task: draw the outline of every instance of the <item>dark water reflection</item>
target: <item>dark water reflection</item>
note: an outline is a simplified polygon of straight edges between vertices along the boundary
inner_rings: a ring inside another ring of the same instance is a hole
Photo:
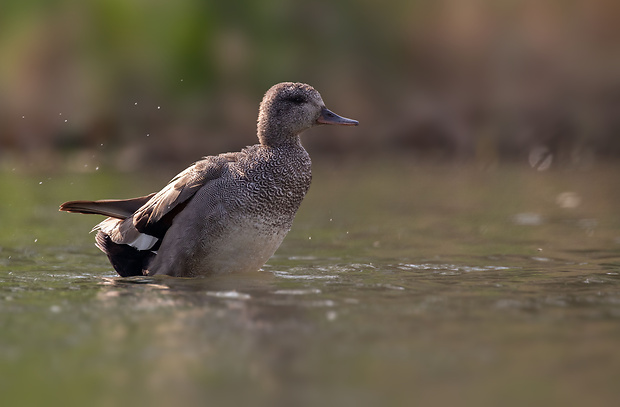
[[[0,244],[0,399],[7,405],[300,405],[615,405],[619,397],[620,351],[620,225],[616,167],[569,173],[536,173],[510,168],[487,172],[378,163],[360,175],[359,165],[320,171],[288,239],[260,273],[199,279],[147,278],[118,279],[86,233],[97,219],[56,213],[57,202],[90,194],[95,198],[120,196],[135,183],[115,185],[106,174],[52,177],[46,190],[32,179],[3,176],[1,184],[14,197],[0,205],[3,230]],[[568,208],[558,195],[569,192],[581,202]]]

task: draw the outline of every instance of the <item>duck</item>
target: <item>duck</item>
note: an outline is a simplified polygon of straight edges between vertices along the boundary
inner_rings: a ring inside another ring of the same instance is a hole
[[[88,201],[83,200],[69,201],[61,204],[59,211],[75,213],[104,215],[108,217],[94,227],[96,246],[106,254],[114,270],[122,277],[164,275],[176,277],[208,276],[228,273],[258,271],[276,251],[291,228],[295,215],[311,184],[311,159],[301,143],[300,134],[306,130],[321,125],[358,126],[358,121],[340,116],[327,109],[319,92],[305,83],[283,82],[271,87],[265,94],[260,104],[257,125],[258,144],[249,146],[239,151],[204,157],[177,175],[158,192],[137,198]]]

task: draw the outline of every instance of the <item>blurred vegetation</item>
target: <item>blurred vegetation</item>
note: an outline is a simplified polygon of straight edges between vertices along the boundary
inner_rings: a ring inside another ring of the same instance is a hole
[[[0,6],[0,168],[95,170],[102,166],[123,170],[155,165],[186,163],[199,157],[255,143],[255,119],[262,94],[275,82],[302,81],[315,85],[332,111],[360,120],[362,126],[352,131],[324,128],[318,133],[303,137],[314,158],[326,154],[406,153],[414,159],[441,159],[473,162],[486,169],[506,159],[526,160],[533,150],[554,155],[555,163],[580,166],[620,156],[620,3],[615,0],[363,0],[297,1],[275,0],[230,2],[194,0],[164,1],[140,0],[4,0]]]

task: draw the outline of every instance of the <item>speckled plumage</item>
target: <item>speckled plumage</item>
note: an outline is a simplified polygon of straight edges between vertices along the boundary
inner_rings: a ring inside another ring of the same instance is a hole
[[[207,157],[197,162],[179,174],[158,193],[130,200],[73,201],[62,204],[61,211],[104,214],[109,217],[94,228],[98,230],[96,238],[97,246],[106,253],[117,272],[122,276],[164,274],[174,276],[191,276],[257,270],[271,257],[290,229],[295,215],[310,185],[311,179],[311,161],[299,138],[301,132],[318,124],[357,125],[355,121],[338,116],[326,109],[319,93],[308,85],[297,83],[280,83],[267,91],[260,106],[257,133],[260,143],[236,152]]]

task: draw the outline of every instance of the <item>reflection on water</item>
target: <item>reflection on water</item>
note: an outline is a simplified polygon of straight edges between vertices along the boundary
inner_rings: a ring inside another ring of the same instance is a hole
[[[0,239],[0,399],[8,405],[261,405],[267,406],[362,405],[615,405],[620,395],[618,388],[620,325],[620,195],[615,185],[617,168],[603,168],[585,173],[524,172],[508,168],[492,173],[447,169],[377,164],[361,178],[357,166],[319,173],[289,237],[261,273],[192,279],[160,277],[118,279],[87,233],[95,218],[56,214],[56,204],[91,189],[94,197],[122,196],[105,175],[52,177],[46,190],[29,190],[27,178],[18,183],[0,177],[0,184],[14,197],[0,205],[3,232]]]

